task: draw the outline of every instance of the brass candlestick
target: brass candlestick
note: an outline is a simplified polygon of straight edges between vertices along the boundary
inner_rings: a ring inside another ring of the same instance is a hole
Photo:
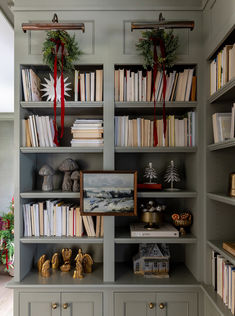
[[[229,190],[229,194],[231,197],[235,197],[235,173],[231,173],[230,176],[230,183]]]

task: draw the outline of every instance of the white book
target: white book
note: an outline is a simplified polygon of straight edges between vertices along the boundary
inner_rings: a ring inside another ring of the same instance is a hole
[[[142,101],[146,102],[146,100],[147,94],[146,96],[147,90],[147,79],[148,78],[144,77],[142,79]]]
[[[31,139],[32,147],[36,147],[36,144],[34,132],[33,121],[32,116],[29,116],[29,127]]]
[[[31,215],[30,204],[26,204],[27,221],[28,225],[28,236],[31,237],[32,237],[32,224]]]
[[[91,237],[95,237],[96,236],[95,232],[94,223],[92,217],[93,216],[87,216],[88,224],[90,229]]]
[[[27,205],[23,204],[23,214],[24,228],[24,237],[29,237],[28,233],[28,229],[27,216],[26,206]]]
[[[69,234],[69,206],[67,206],[66,209],[66,235],[68,238]]]
[[[39,116],[37,115],[35,115],[35,119],[38,136],[39,142],[39,147],[42,147],[42,141],[43,143],[42,138],[42,133],[39,123]]]
[[[57,236],[61,237],[62,235],[62,207],[57,205],[56,206],[56,236]]]
[[[35,118],[35,115],[32,115],[33,129],[34,134],[35,138],[35,143],[36,147],[39,147],[38,135],[37,130]]]
[[[80,98],[82,102],[85,102],[85,75],[84,73],[80,73]]]
[[[34,204],[33,207],[34,211],[35,225],[35,236],[38,237],[40,236],[39,223],[39,209],[38,204]]]
[[[74,101],[78,101],[78,72],[79,71],[75,70],[75,74],[74,85]]]
[[[139,90],[138,79],[138,73],[135,73],[134,76],[134,82],[135,90],[134,101],[137,102],[138,102],[139,98],[138,99],[139,94]]]
[[[130,76],[131,86],[131,90],[130,101],[135,101],[135,73],[133,72],[131,72],[131,78]]]
[[[92,102],[95,101],[95,74],[96,73],[92,72],[90,74],[90,99]]]
[[[155,230],[146,230],[148,229],[144,228],[145,224],[143,223],[138,223],[136,224],[131,224],[130,227],[131,237],[179,237],[179,231],[174,227],[170,224],[165,224],[163,225],[159,228]]]
[[[232,107],[231,122],[230,137],[231,139],[234,138],[235,134],[234,136],[235,121],[235,102]]]
[[[49,236],[49,225],[48,216],[48,212],[45,208],[43,212],[44,218],[43,217],[44,223],[44,231],[43,229],[44,236]]]
[[[49,116],[45,116],[45,120],[46,124],[47,132],[49,144],[50,147],[53,147],[54,146],[52,134],[50,120]]]
[[[25,121],[27,120],[23,119],[20,121],[22,122],[21,125],[22,128],[21,129],[22,145],[24,147],[26,147],[26,125]]]
[[[124,101],[124,69],[119,69],[119,76],[120,84],[119,82],[120,90],[120,95],[119,99],[121,103],[122,102]]]
[[[66,208],[68,207],[64,206],[62,208],[62,224],[61,222],[62,226],[62,236],[66,236],[67,235],[66,233],[67,223],[67,219]]]
[[[40,133],[40,147],[45,147],[45,141],[42,122],[42,117],[40,116],[38,116],[38,120]]]
[[[138,147],[142,146],[141,145],[141,118],[137,118],[137,139]]]
[[[142,100],[142,70],[138,71],[138,101],[141,102]]]
[[[130,70],[126,70],[126,96],[127,96],[126,98],[127,102],[131,101],[131,83],[130,74]]]
[[[90,73],[85,73],[85,91],[86,101],[90,101],[91,100],[90,95]]]
[[[47,131],[47,127],[46,118],[47,117],[43,116],[41,118],[43,130],[43,134],[46,148],[47,147],[50,147],[49,138],[48,132]]]

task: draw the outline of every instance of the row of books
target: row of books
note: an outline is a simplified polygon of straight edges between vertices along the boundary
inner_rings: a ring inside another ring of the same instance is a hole
[[[210,65],[210,93],[211,95],[221,88],[225,84],[232,79],[235,75],[235,44],[231,45],[227,45],[220,51],[218,53],[215,57],[211,62]]]
[[[71,129],[71,132],[73,137],[71,141],[71,146],[73,147],[86,146],[103,146],[103,120],[97,119],[76,119]]]
[[[40,79],[32,69],[22,69],[21,74],[22,72],[22,76],[23,90],[24,100],[28,102],[33,101],[41,101],[40,86],[41,81]]]
[[[98,69],[94,72],[80,72],[79,70],[75,70],[74,83],[74,101],[102,101],[103,99],[103,70]]]
[[[54,147],[56,146],[53,140],[54,140],[54,130],[53,119],[48,116],[47,116],[30,115],[27,119],[23,119],[22,122],[22,146],[25,147]]]
[[[131,119],[127,116],[115,116],[115,146],[134,147],[152,147],[154,143],[153,132],[154,128],[154,121],[147,119],[141,118]],[[163,128],[163,119],[156,120],[157,133],[158,139],[158,146],[168,147],[169,146],[190,146],[188,147],[195,146],[195,112],[188,112],[186,117],[181,118],[177,118],[173,115],[169,115],[167,118],[167,126],[166,137],[164,137]]]
[[[115,71],[115,101],[125,102],[123,101],[136,101],[134,102],[140,101],[149,102],[154,101],[153,88],[155,83],[155,100],[158,101],[163,101],[163,71],[158,71],[155,82],[153,84],[153,75],[152,71],[146,71],[146,75],[142,70],[135,72],[128,69],[119,69]],[[196,101],[196,77],[194,74],[195,70],[190,68],[184,70],[180,72],[175,70],[167,74],[166,75],[167,86],[166,90],[165,101]]]
[[[232,107],[232,112],[228,113],[214,113],[212,116],[213,135],[214,139],[214,143],[222,142],[227,140],[232,139],[235,137],[235,103]]]
[[[228,261],[221,255],[213,250],[212,251],[212,285],[217,292],[219,296],[223,299],[224,304],[230,309],[233,315],[235,315],[235,266],[233,265]]]
[[[36,236],[34,237],[47,236],[55,236],[60,237],[64,236],[71,237],[81,237],[85,234],[90,237],[99,237],[103,236],[103,216],[96,216],[96,224],[92,216],[81,216],[79,206],[67,204],[61,201],[55,200],[47,200],[47,201],[32,203],[23,204],[24,233],[24,237],[29,237]]]

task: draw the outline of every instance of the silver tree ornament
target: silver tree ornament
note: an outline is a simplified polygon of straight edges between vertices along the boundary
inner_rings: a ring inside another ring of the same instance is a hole
[[[164,177],[164,181],[167,183],[170,183],[171,187],[166,190],[175,191],[180,190],[175,188],[174,187],[174,182],[180,182],[180,179],[178,169],[176,168],[173,160],[172,159],[169,165],[166,170],[166,173]]]
[[[156,181],[158,177],[158,175],[156,171],[152,166],[152,162],[149,162],[148,166],[145,168],[144,177],[147,181],[146,183],[156,183]]]

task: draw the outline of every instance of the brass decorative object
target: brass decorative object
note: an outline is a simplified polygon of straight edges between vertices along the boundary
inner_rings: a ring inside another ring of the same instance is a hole
[[[52,269],[58,269],[59,267],[59,253],[57,252],[53,254],[51,261],[52,265]]]
[[[180,228],[179,230],[181,235],[186,235],[186,231],[185,228],[191,226],[192,222],[192,216],[190,212],[183,212],[185,213],[177,214],[176,213],[172,215],[173,222],[175,226]]]
[[[230,183],[229,190],[229,194],[231,197],[235,197],[235,173],[231,173],[230,176]]]
[[[81,30],[84,34],[85,30],[85,26],[84,23],[59,23],[58,17],[57,14],[54,14],[52,21],[52,23],[48,22],[42,23],[36,22],[32,23],[22,23],[22,29],[25,34],[26,31],[49,30]]]
[[[39,259],[37,263],[38,271],[40,273],[41,273],[43,264],[44,264],[46,260],[46,256],[44,253]]]
[[[48,278],[50,275],[50,260],[46,260],[43,264],[42,266],[41,275],[46,278]]]
[[[75,279],[79,278],[77,279],[81,279],[84,278],[83,271],[83,266],[78,257],[78,254],[77,256],[77,261],[75,258],[76,262],[76,270],[74,270],[73,278]]]
[[[91,273],[92,271],[93,260],[91,256],[89,254],[85,254],[83,258],[83,263],[82,261],[83,265],[84,271],[86,273]]]
[[[151,230],[158,228],[163,223],[164,217],[164,212],[162,211],[165,211],[166,207],[165,205],[157,205],[154,201],[150,200],[147,204],[141,206],[141,221],[146,224],[144,228]]]
[[[66,272],[70,271],[71,267],[71,266],[70,262],[72,254],[72,250],[67,248],[63,248],[65,249],[62,249],[62,255],[64,262],[64,263],[60,268],[60,269],[62,272]]]

